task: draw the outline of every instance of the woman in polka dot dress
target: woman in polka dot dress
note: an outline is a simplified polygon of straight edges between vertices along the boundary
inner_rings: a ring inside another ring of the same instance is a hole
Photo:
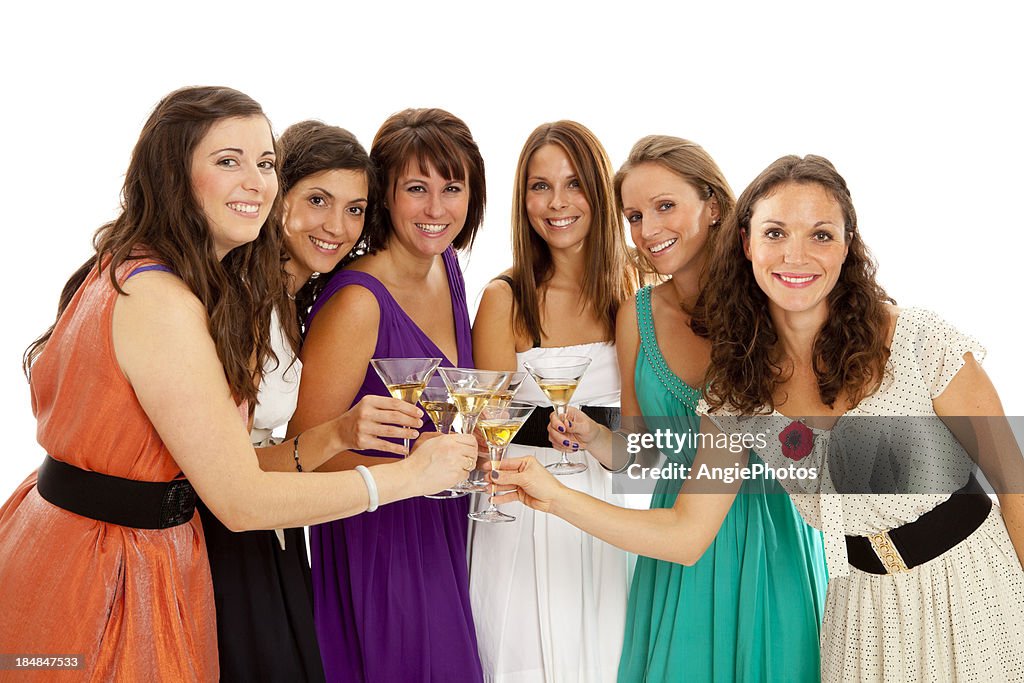
[[[781,480],[804,519],[824,531],[830,578],[822,634],[822,681],[1024,681],[1024,497],[1020,493],[1020,454],[992,384],[979,365],[985,349],[929,311],[898,309],[874,279],[875,267],[859,235],[849,189],[830,162],[822,158],[788,156],[773,163],[743,192],[712,253],[706,297],[708,331],[713,345],[702,429],[706,436],[761,435],[757,452],[773,471],[804,472]],[[672,510],[616,511],[568,492],[528,460],[504,462],[498,481],[521,486],[519,499],[535,508],[550,511],[605,540],[635,552],[685,563],[695,562],[714,537],[742,482],[690,479]],[[745,459],[725,448],[701,448],[693,468],[738,468]],[[996,507],[973,479],[971,455],[1000,494]],[[779,633],[778,646],[786,647],[786,634]],[[563,426],[553,419],[552,432]]]

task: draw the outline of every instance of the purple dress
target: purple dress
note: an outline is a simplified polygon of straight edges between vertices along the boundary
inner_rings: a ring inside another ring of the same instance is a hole
[[[381,506],[377,511],[311,527],[310,532],[316,630],[327,680],[348,683],[483,681],[470,605],[466,553],[469,503],[468,496],[444,501],[418,497]],[[332,278],[310,312],[310,323],[325,302],[345,286],[360,285],[374,294],[381,310],[375,357],[441,357],[443,367],[453,365],[395,301],[381,282],[365,273],[343,269]],[[454,250],[450,248],[443,253],[455,322],[459,366],[472,368],[472,346],[464,283]],[[370,365],[353,403],[366,394],[390,395]],[[395,457],[378,451],[361,451],[366,456]]]

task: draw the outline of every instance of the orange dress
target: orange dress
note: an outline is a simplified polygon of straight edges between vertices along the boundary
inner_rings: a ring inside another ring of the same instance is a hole
[[[27,672],[0,669],[0,680],[91,681],[216,681],[219,676],[213,594],[204,537],[198,514],[185,524],[162,530],[135,529],[82,517],[50,504],[37,493],[35,472],[22,483],[0,511],[0,654],[76,656],[84,663],[80,670]],[[105,269],[99,276],[93,270],[66,309],[32,371],[31,390],[34,413],[38,421],[37,441],[53,458],[86,469],[133,480],[170,481],[182,473],[143,410],[115,358],[111,334],[113,306],[117,296]],[[119,282],[147,261],[125,262],[118,270]]]

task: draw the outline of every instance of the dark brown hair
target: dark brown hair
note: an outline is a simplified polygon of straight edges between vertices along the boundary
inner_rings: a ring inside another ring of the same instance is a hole
[[[773,396],[778,385],[786,380],[779,360],[774,357],[778,335],[769,312],[768,299],[756,282],[742,242],[750,237],[750,221],[756,203],[787,183],[820,185],[838,204],[844,217],[844,237],[849,249],[837,281],[827,298],[829,316],[813,342],[813,360],[821,402],[831,407],[844,391],[852,407],[879,388],[889,355],[886,343],[890,320],[884,302],[896,303],[875,280],[877,267],[858,232],[856,215],[847,183],[827,159],[812,154],[802,158],[791,154],[772,163],[740,194],[734,214],[718,235],[713,246],[705,295],[708,312],[707,326],[712,345],[711,360],[706,379],[706,397],[712,409],[724,407],[746,414],[769,412],[776,408]]]
[[[122,191],[120,216],[97,231],[93,239],[95,254],[67,281],[60,298],[58,319],[93,268],[108,268],[112,286],[123,295],[114,273],[121,263],[146,256],[158,259],[180,277],[206,308],[210,333],[233,395],[254,407],[264,360],[273,356],[269,341],[270,313],[283,284],[280,231],[263,228],[255,241],[231,250],[223,259],[218,261],[207,218],[193,192],[191,170],[193,152],[212,126],[223,119],[265,116],[259,104],[239,91],[222,87],[185,87],[162,98],[146,122],[132,154]],[[23,367],[27,375],[55,329],[53,325],[24,352]],[[280,204],[276,200],[270,216],[276,216]]]
[[[615,319],[619,306],[633,295],[637,286],[637,276],[626,247],[621,214],[616,208],[612,188],[612,167],[606,151],[594,134],[581,124],[568,119],[540,125],[527,138],[517,163],[512,202],[513,282],[514,306],[513,323],[516,333],[532,339],[541,339],[542,333],[540,302],[544,285],[553,276],[553,262],[548,245],[531,226],[526,207],[528,166],[533,154],[544,145],[553,144],[563,150],[574,167],[583,193],[591,209],[591,224],[584,246],[585,267],[581,287],[583,298],[603,324],[609,339],[614,339]]]
[[[715,199],[718,203],[719,217],[710,227],[713,233],[732,214],[735,204],[735,199],[731,188],[717,164],[701,146],[689,140],[667,135],[648,135],[638,140],[631,149],[627,159],[615,175],[613,181],[616,209],[620,214],[624,213],[622,197],[622,185],[627,175],[638,166],[649,163],[658,165],[680,177],[693,187],[703,200]],[[634,250],[630,253],[634,258],[637,269],[646,277],[656,279],[660,276],[645,255]],[[710,233],[703,247],[709,252],[712,241]]]
[[[371,195],[371,204],[380,207],[369,214],[364,234],[370,252],[385,248],[393,229],[390,214],[386,208],[388,195],[395,196],[398,175],[413,161],[417,162],[421,173],[428,173],[427,165],[433,165],[445,179],[466,182],[469,193],[469,204],[465,224],[452,243],[455,249],[470,249],[483,219],[486,200],[486,189],[483,159],[468,127],[461,119],[444,110],[435,108],[405,109],[392,115],[382,124],[373,141],[370,155],[378,174],[377,193]]]
[[[285,198],[289,190],[305,177],[325,171],[338,169],[360,171],[366,175],[369,197],[376,195],[376,176],[373,165],[367,152],[354,135],[345,129],[313,120],[307,120],[289,126],[281,135],[278,141],[281,157],[281,196]],[[365,236],[361,236],[352,249],[331,272],[318,274],[305,283],[296,294],[293,314],[289,299],[284,297],[281,303],[281,321],[296,318],[297,327],[289,330],[288,336],[296,351],[299,343],[298,332],[304,328],[306,318],[313,303],[334,272],[366,252]],[[373,212],[372,204],[367,207],[367,215]]]

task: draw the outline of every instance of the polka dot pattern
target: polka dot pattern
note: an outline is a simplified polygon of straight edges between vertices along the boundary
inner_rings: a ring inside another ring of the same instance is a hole
[[[822,680],[828,682],[871,681],[1024,681],[1024,574],[996,505],[986,521],[968,538],[943,555],[904,574],[879,576],[846,565],[843,534],[862,535],[887,530],[913,521],[948,498],[948,493],[838,493],[830,470],[830,440],[840,437],[816,429],[814,447],[805,464],[820,467],[824,475],[816,481],[782,481],[805,520],[825,532],[830,574],[822,636]],[[964,365],[967,352],[981,363],[986,352],[976,340],[956,330],[933,312],[904,308],[899,312],[885,380],[879,390],[850,411],[847,416],[889,416],[882,438],[890,454],[891,471],[913,491],[952,491],[965,476],[963,450],[939,419],[920,419],[935,415],[932,403]],[[759,455],[772,466],[788,466],[777,439],[769,439],[769,448]],[[859,446],[875,453],[877,446],[861,444],[855,437],[842,443],[852,454]],[[764,420],[777,430],[790,422],[778,413]],[[844,476],[857,475],[849,466]],[[729,421],[716,420],[726,430]],[[850,490],[847,480],[839,490]]]

